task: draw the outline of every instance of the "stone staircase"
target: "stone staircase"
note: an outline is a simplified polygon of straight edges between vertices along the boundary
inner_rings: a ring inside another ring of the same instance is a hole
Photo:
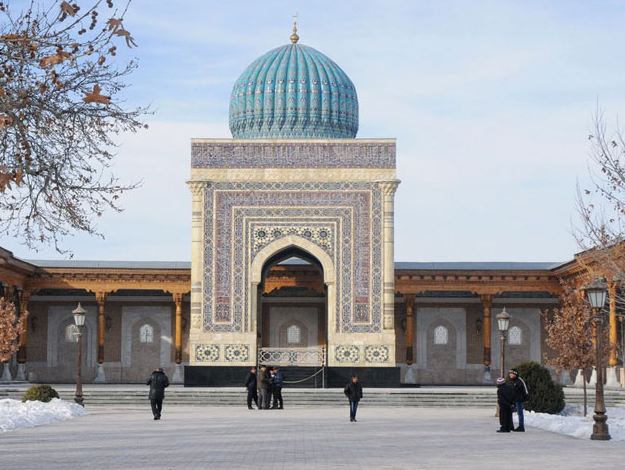
[[[365,389],[364,404],[374,407],[415,407],[448,408],[458,407],[489,408],[494,406],[496,399],[495,387],[423,387],[421,388]],[[244,388],[186,388],[173,384],[166,392],[166,405],[209,406],[245,406],[246,394]],[[99,385],[87,384],[84,388],[84,397],[86,406],[147,406],[147,386],[135,385]],[[345,398],[341,389],[290,388],[285,387],[283,394],[286,407],[328,407],[345,406]],[[0,385],[0,398],[20,399],[28,384]],[[607,407],[616,406],[625,407],[625,391],[607,390],[605,394]],[[583,400],[582,390],[566,387],[565,392],[567,404],[581,404]],[[74,385],[53,385],[64,400],[73,400]],[[589,393],[588,403],[591,409],[594,403],[594,394]]]

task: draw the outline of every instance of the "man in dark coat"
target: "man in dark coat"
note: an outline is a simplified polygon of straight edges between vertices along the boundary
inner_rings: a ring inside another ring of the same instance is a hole
[[[350,409],[350,422],[356,422],[356,414],[359,402],[363,398],[362,386],[359,381],[358,376],[354,374],[351,378],[350,382],[346,385],[344,389],[344,393],[347,397],[349,401]]]
[[[269,372],[265,366],[261,366],[257,379],[259,396],[259,402],[258,409],[269,409],[270,403],[270,390],[271,386]]]
[[[162,368],[160,368],[153,371],[146,384],[150,386],[149,397],[151,404],[152,411],[154,416],[154,420],[158,420],[161,418],[162,404],[165,392],[164,389],[169,386],[169,380]]]
[[[279,367],[274,367],[273,371],[272,382],[272,388],[273,400],[272,409],[283,409],[282,388],[284,384],[284,377]]]
[[[247,390],[247,401],[248,409],[253,409],[252,405],[252,401],[255,403],[257,408],[259,408],[258,401],[257,386],[257,382],[256,367],[252,367],[248,373],[245,380],[245,386]]]
[[[524,406],[523,404],[527,399],[529,395],[527,387],[523,379],[519,375],[518,369],[509,369],[509,380],[513,387],[515,392],[514,403],[517,412],[518,420],[518,427],[513,431],[518,432],[525,432],[524,425]]]
[[[500,429],[496,432],[509,432],[513,430],[512,411],[514,404],[515,393],[513,385],[505,380],[505,379],[501,377],[497,379],[497,395],[499,410]]]

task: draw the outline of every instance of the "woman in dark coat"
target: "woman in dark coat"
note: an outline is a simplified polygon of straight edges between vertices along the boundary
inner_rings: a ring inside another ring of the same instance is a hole
[[[150,386],[149,397],[154,418],[155,421],[161,419],[162,405],[165,393],[164,389],[169,386],[169,380],[162,368],[160,368],[153,371],[146,384]]]
[[[509,432],[513,430],[512,412],[512,408],[515,402],[515,391],[514,386],[501,377],[497,379],[497,394],[499,410],[500,429],[496,432]]]
[[[350,409],[350,422],[356,422],[356,414],[359,402],[363,398],[362,386],[359,381],[358,376],[354,374],[351,378],[351,381],[346,385],[344,389],[344,393],[347,397],[349,401]]]

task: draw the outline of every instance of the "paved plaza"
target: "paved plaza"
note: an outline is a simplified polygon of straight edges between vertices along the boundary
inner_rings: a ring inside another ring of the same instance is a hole
[[[517,468],[560,468],[575,469],[600,468],[604,469],[621,468],[625,453],[623,442],[595,442],[567,437],[531,428],[524,434],[497,434],[493,411],[472,409],[368,408],[365,401],[361,406],[358,423],[349,423],[347,408],[303,408],[279,411],[249,411],[245,408],[166,406],[162,421],[153,421],[147,403],[145,407],[91,407],[89,416],[55,424],[0,434],[0,470],[67,469],[272,469],[434,469],[438,468],[493,469],[513,465]]]

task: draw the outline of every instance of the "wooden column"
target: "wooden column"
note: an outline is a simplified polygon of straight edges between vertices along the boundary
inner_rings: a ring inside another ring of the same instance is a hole
[[[406,330],[405,334],[406,346],[406,365],[412,365],[414,361],[414,310],[415,294],[404,294],[404,301],[406,309]]]
[[[482,328],[483,332],[483,364],[489,368],[491,364],[491,318],[492,294],[480,294],[483,310],[483,324]]]
[[[96,299],[98,306],[97,328],[98,346],[98,351],[97,360],[98,364],[103,364],[104,360],[105,329],[105,303],[107,292],[96,292]]]
[[[30,292],[23,290],[20,295],[20,316],[26,317],[25,328],[19,338],[19,349],[17,353],[17,362],[20,364],[25,364],[27,361],[27,349],[28,327],[28,304],[30,297]]]
[[[617,287],[614,282],[608,283],[609,305],[609,357],[608,364],[610,367],[614,367],[618,364],[617,351],[617,343],[618,339],[617,332],[617,318],[616,313]]]
[[[176,364],[180,364],[182,361],[182,305],[183,293],[175,293],[172,294],[175,305],[175,337],[174,341],[175,347],[175,360]]]

